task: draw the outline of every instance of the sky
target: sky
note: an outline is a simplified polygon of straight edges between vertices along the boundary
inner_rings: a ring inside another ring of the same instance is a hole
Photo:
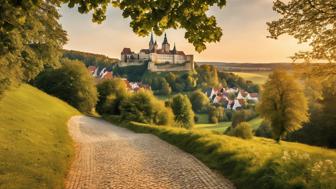
[[[166,31],[168,39],[172,47],[175,41],[177,50],[182,50],[187,54],[193,54],[196,61],[258,63],[281,62],[291,62],[289,57],[298,51],[308,49],[308,44],[297,44],[297,42],[292,36],[283,36],[276,40],[267,38],[268,34],[266,22],[278,19],[278,16],[272,9],[273,0],[227,0],[227,4],[222,10],[214,7],[209,10],[208,14],[216,16],[218,24],[222,29],[223,35],[220,42],[208,44],[206,50],[200,53],[196,52],[193,46],[184,39],[184,31],[171,29]],[[122,17],[122,12],[118,9],[110,7],[107,13],[107,19],[101,24],[92,23],[90,14],[79,14],[76,9],[71,9],[63,5],[60,9],[61,17],[60,21],[63,27],[67,32],[69,41],[63,48],[88,52],[102,54],[115,58],[120,58],[120,53],[124,47],[130,47],[132,51],[137,52],[143,48],[148,48],[149,37],[140,37],[133,33],[129,25],[130,20]],[[164,36],[156,36],[159,46],[161,45]]]

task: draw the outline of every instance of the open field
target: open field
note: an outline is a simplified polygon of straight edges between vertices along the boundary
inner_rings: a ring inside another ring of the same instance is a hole
[[[259,72],[234,72],[232,73],[236,74],[246,80],[248,80],[252,81],[257,84],[260,85],[264,84],[266,81],[268,77],[268,75],[272,72],[266,71],[261,71]]]
[[[23,85],[19,88],[8,92],[0,102],[0,188],[8,189],[27,188],[32,188],[36,189],[43,188],[63,188],[64,178],[68,169],[70,160],[73,155],[73,147],[71,139],[68,134],[66,123],[69,118],[74,115],[79,114],[79,112],[59,99],[50,96],[29,85]]]
[[[220,122],[216,124],[210,123],[208,121],[208,115],[206,114],[199,114],[197,115],[199,120],[198,121],[196,125],[195,123],[195,128],[198,129],[206,130],[211,131],[216,131],[222,133],[229,127],[231,126],[231,122]],[[253,130],[257,129],[260,125],[262,122],[264,120],[258,117],[249,121],[248,122],[251,126]]]
[[[151,133],[171,143],[192,154],[211,168],[218,170],[225,176],[235,183],[238,188],[250,189],[289,188],[324,189],[328,188],[333,189],[336,185],[336,151],[290,142],[281,142],[279,145],[270,139],[254,137],[252,140],[245,140],[230,136],[214,134],[209,132],[198,130],[188,130],[180,128],[156,126],[132,122],[120,124],[123,126],[140,133]],[[109,117],[109,120],[115,123],[119,123],[118,118]]]

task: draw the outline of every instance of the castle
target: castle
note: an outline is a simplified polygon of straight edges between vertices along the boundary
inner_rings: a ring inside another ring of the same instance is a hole
[[[194,64],[193,55],[187,55],[182,51],[177,51],[175,43],[173,49],[170,49],[170,43],[168,42],[167,35],[165,34],[161,49],[158,48],[157,40],[154,41],[153,33],[151,35],[148,49],[141,49],[139,53],[132,52],[130,48],[124,48],[121,54],[121,61],[118,65],[124,67],[124,66],[141,65],[148,62],[148,70],[153,71],[189,71],[194,69]]]

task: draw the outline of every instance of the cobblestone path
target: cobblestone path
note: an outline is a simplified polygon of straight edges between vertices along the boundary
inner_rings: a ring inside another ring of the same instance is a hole
[[[167,188],[178,189],[203,189],[207,188],[212,189],[229,189],[234,188],[230,182],[221,176],[212,172],[212,171],[191,155],[190,155],[150,134],[138,134],[123,128],[115,126],[105,121],[84,116],[74,116],[68,123],[70,134],[76,143],[77,152],[66,181],[66,189],[133,189],[163,189]]]

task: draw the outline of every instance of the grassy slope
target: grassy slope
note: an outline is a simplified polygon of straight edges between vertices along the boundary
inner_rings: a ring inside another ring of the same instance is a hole
[[[66,122],[72,115],[79,114],[76,110],[65,103],[38,90],[28,85],[23,85],[18,89],[8,92],[0,102],[0,188],[4,188],[8,189],[15,188],[63,188],[63,183],[66,172],[69,165],[69,161],[73,154],[73,148],[71,139],[67,131]]]
[[[215,131],[223,133],[227,128],[231,126],[231,122],[221,122],[217,124],[209,123],[208,122],[208,115],[206,114],[198,114],[198,118],[199,118],[198,122],[195,126],[196,129],[201,129]],[[263,120],[264,119],[262,119],[258,117],[247,122],[251,125],[251,126],[253,130],[257,129],[260,125]]]
[[[261,85],[265,83],[268,77],[268,75],[272,72],[234,72],[234,73],[243,78],[246,80],[250,80],[257,84]]]
[[[281,144],[276,144],[273,140],[255,137],[251,140],[245,140],[224,135],[219,135],[204,131],[198,130],[188,130],[179,128],[155,126],[137,123],[124,123],[122,125],[135,131],[155,134],[164,140],[192,154],[202,161],[210,167],[219,170],[224,175],[236,184],[238,188],[257,189],[267,189],[271,188],[278,189],[302,188],[313,189],[335,189],[336,183],[336,151],[290,142],[281,142]],[[115,123],[119,123],[118,118],[110,117],[109,120]]]

